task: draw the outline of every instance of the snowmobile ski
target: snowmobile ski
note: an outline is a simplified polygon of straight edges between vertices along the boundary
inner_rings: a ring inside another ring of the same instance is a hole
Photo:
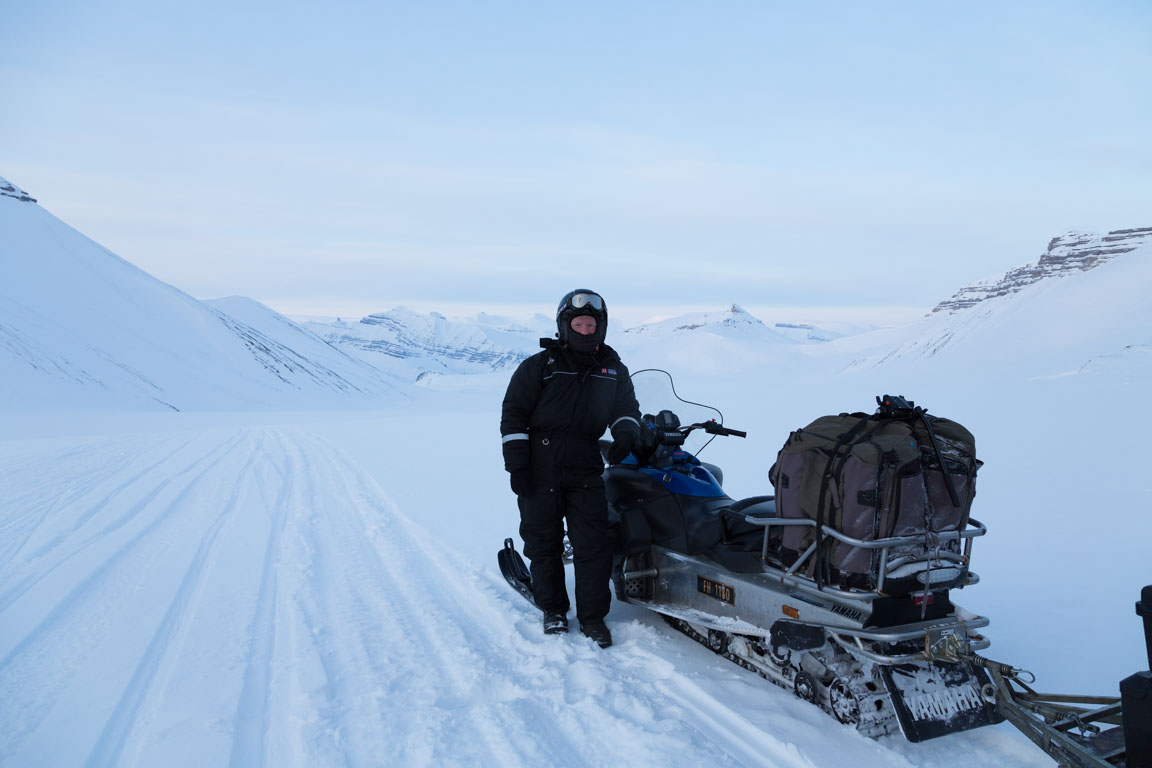
[[[498,562],[501,573],[511,586],[523,597],[533,605],[537,607],[534,597],[531,573],[520,555],[516,550],[512,538],[506,538],[503,547],[498,553]]]

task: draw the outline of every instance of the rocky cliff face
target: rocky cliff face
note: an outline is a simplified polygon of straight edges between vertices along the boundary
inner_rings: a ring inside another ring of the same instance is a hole
[[[931,313],[953,313],[965,310],[991,298],[1017,292],[1027,286],[1043,280],[1089,270],[1121,254],[1132,251],[1144,244],[1152,242],[1152,227],[1111,231],[1105,235],[1070,232],[1051,240],[1045,253],[1037,261],[1011,270],[998,279],[972,283],[935,307]]]
[[[0,176],[0,196],[7,196],[22,201],[34,203],[38,201],[27,194],[25,191],[16,186],[4,178]]]

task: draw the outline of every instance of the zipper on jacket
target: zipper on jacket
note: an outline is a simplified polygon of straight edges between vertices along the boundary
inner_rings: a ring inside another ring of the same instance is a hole
[[[577,409],[582,405],[586,382],[591,370],[590,368],[585,370],[580,374],[579,381],[579,385],[576,397],[574,399],[572,410],[569,419],[569,428],[574,430],[576,423],[576,418]]]

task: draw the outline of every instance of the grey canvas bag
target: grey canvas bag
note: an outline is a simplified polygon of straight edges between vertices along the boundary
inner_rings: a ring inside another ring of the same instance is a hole
[[[932,416],[899,397],[895,401],[908,407],[884,407],[894,399],[884,396],[877,414],[856,413],[825,416],[791,433],[770,472],[779,517],[817,521],[818,527],[787,526],[782,532],[780,557],[789,566],[815,542],[817,548],[802,571],[822,584],[875,589],[879,581],[881,558],[886,558],[884,591],[889,594],[905,593],[931,584],[933,588],[948,588],[966,579],[966,566],[957,568],[957,557],[941,558],[940,551],[960,555],[959,541],[941,542],[932,534],[965,529],[975,491],[975,474],[982,463],[975,458],[974,436],[955,421]],[[860,541],[897,537],[919,536],[919,541],[882,550],[858,547],[822,534],[818,525],[824,525]],[[919,575],[934,568],[938,573],[930,578]]]

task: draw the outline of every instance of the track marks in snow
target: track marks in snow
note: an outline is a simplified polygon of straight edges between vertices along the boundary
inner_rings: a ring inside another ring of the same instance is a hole
[[[142,469],[125,472],[126,466],[113,465],[91,473],[99,477],[87,483],[69,484],[68,492],[55,498],[41,499],[41,512],[23,539],[27,543],[48,517],[61,524],[20,563],[22,574],[10,585],[4,585],[0,593],[0,612],[42,579],[94,544],[111,542],[108,535],[123,527],[145,510],[173,481],[190,472],[210,457],[206,456],[189,466],[174,468],[175,475],[165,475],[157,470],[171,461],[180,461],[179,454],[192,440],[186,440],[170,453],[166,448],[163,458]],[[130,489],[136,493],[151,484],[151,490],[99,530],[80,536],[86,524]],[[67,514],[74,510],[81,510],[75,521],[68,521]],[[110,479],[116,484],[110,489],[102,489],[104,482]],[[51,470],[44,465],[40,470],[49,475]]]
[[[104,482],[121,474],[121,468],[114,462],[91,460],[89,451],[82,449],[55,451],[45,456],[4,457],[6,470],[0,477],[0,498],[5,498],[10,510],[0,521],[0,564],[19,562],[21,552],[47,519],[55,519],[57,513],[76,508],[79,501]],[[124,441],[124,455],[131,455],[130,441]],[[101,445],[102,453],[108,448]]]
[[[272,519],[264,551],[259,586],[248,630],[248,646],[242,687],[233,721],[233,733],[229,765],[239,768],[266,765],[265,753],[268,734],[271,704],[269,700],[273,674],[272,663],[277,634],[279,566],[281,561],[281,541],[291,505],[299,503],[304,478],[297,455],[282,439],[278,446],[277,463],[267,471],[280,479],[278,491],[272,498],[265,493],[264,500],[270,509]]]
[[[66,704],[76,708],[75,695],[86,695],[73,682],[78,675],[91,674],[92,660],[102,658],[100,647],[133,641],[124,637],[125,627],[139,628],[140,612],[153,607],[137,605],[134,596],[152,593],[149,581],[167,574],[188,540],[198,540],[196,533],[200,525],[199,503],[220,481],[220,465],[236,453],[244,438],[238,432],[222,442],[213,438],[182,454],[182,470],[158,472],[159,477],[134,475],[137,485],[151,485],[137,511],[151,517],[128,537],[109,536],[103,551],[83,563],[74,563],[54,586],[56,601],[44,616],[27,624],[25,617],[32,612],[23,605],[39,598],[32,586],[44,576],[32,565],[27,576],[18,574],[0,616],[7,641],[24,633],[0,661],[0,754],[13,755],[56,707],[61,696],[74,697]],[[116,450],[109,450],[103,457],[111,463],[120,464]],[[105,505],[104,516],[116,514],[116,505]],[[58,548],[66,548],[70,539],[65,536]]]
[[[377,765],[385,753],[401,763],[422,764],[430,760],[444,725],[438,713],[459,712],[478,696],[474,681],[478,660],[467,658],[470,651],[456,623],[447,617],[441,602],[451,596],[435,592],[427,563],[411,562],[416,545],[369,479],[346,469],[346,460],[316,441],[306,451],[311,466],[307,476],[317,481],[308,488],[312,513],[295,528],[305,578],[297,585],[296,600],[326,681],[323,700],[317,703],[317,738],[325,740],[333,758],[351,765]],[[397,701],[403,703],[413,717],[398,716]],[[481,744],[492,739],[490,732],[475,732]],[[374,545],[383,538],[389,545],[382,550]]]
[[[66,500],[65,505],[86,508],[69,529],[61,530],[44,542],[38,545],[29,555],[33,558],[39,558],[54,551],[59,543],[73,534],[82,531],[87,523],[128,489],[136,487],[145,478],[150,476],[155,477],[159,474],[157,470],[178,455],[192,441],[189,439],[149,465],[126,473],[117,478],[117,485],[109,491],[94,505],[77,505],[75,500]],[[93,542],[101,539],[124,525],[143,509],[170,483],[172,478],[166,478],[158,483],[152,492],[123,514],[81,540],[77,549],[82,549]]]
[[[221,530],[235,508],[255,457],[256,446],[245,446],[250,450],[248,461],[238,473],[230,498],[208,526],[166,612],[134,672],[132,677],[85,764],[92,767],[117,764],[129,741],[134,728],[146,729],[150,721],[148,709],[156,706],[159,689],[170,674],[175,654],[183,643],[191,618],[198,608],[201,597],[204,572]],[[205,517],[211,519],[212,513],[205,509]]]

